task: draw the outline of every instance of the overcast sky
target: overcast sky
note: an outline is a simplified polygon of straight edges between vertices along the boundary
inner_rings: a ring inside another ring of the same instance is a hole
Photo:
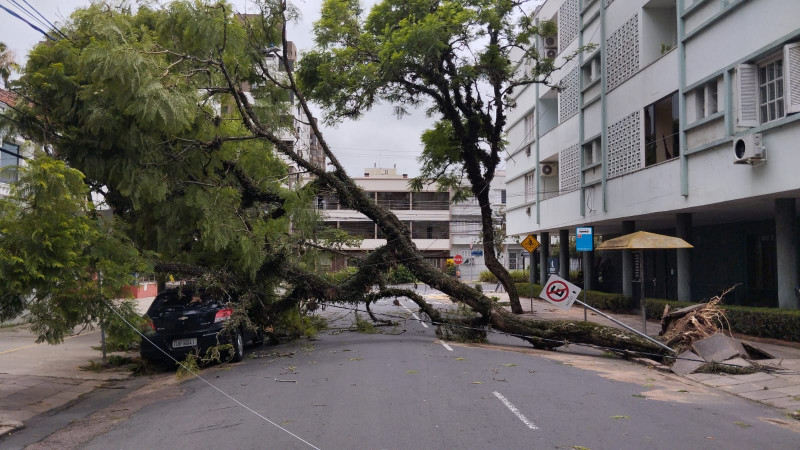
[[[398,120],[392,115],[392,105],[380,105],[357,122],[351,121],[343,123],[335,128],[325,128],[323,132],[328,142],[351,175],[359,176],[365,167],[392,167],[396,164],[398,173],[407,173],[413,176],[418,174],[417,157],[421,151],[420,134],[432,121],[421,111],[417,111]],[[17,55],[17,62],[23,64],[28,51],[42,39],[42,35],[0,8],[0,41],[5,42]],[[289,27],[290,39],[294,41],[301,52],[313,46],[312,25],[319,17],[321,0],[295,0],[294,3],[302,12],[302,21]],[[26,0],[53,23],[62,23],[75,9],[89,5],[92,0]],[[26,6],[24,0],[0,0],[0,4],[18,13],[33,23],[32,19],[19,11],[14,2]],[[255,10],[251,1],[243,0],[231,0],[241,12],[251,12]],[[377,2],[374,0],[362,0],[362,5],[368,7]]]

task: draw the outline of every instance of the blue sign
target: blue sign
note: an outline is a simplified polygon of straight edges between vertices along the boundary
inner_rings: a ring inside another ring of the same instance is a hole
[[[593,251],[593,227],[578,227],[576,230],[576,247],[577,251]]]
[[[483,256],[483,251],[481,250],[472,250],[471,253],[472,256]]]
[[[548,274],[552,275],[558,273],[559,263],[559,257],[549,257],[548,260]]]

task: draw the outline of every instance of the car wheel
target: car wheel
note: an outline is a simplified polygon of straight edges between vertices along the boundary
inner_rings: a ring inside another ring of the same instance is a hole
[[[244,354],[244,339],[241,330],[237,330],[234,336],[232,344],[233,346],[233,353],[232,362],[239,362],[243,360]]]

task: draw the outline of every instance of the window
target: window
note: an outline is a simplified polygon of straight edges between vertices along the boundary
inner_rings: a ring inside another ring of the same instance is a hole
[[[504,189],[500,191],[501,200],[501,204],[504,204],[504,206],[507,202],[507,193],[505,189]]]
[[[450,223],[446,221],[416,221],[412,223],[412,239],[449,239],[450,229]]]
[[[599,137],[589,142],[585,143],[582,147],[583,155],[583,167],[588,166],[600,161],[601,157],[601,142]]]
[[[524,130],[525,136],[524,134],[523,142],[530,140],[534,137],[535,115],[533,110],[524,117]],[[530,147],[526,151],[528,156],[530,153]]]
[[[410,192],[377,192],[377,203],[382,206],[397,210],[407,210],[410,206]]]
[[[509,252],[509,270],[516,270],[517,268],[517,253],[513,252]]]
[[[644,108],[645,125],[645,167],[679,157],[679,120],[678,93],[676,92]]]
[[[414,192],[412,195],[412,210],[449,210],[449,192]]]
[[[694,121],[702,119],[718,112],[718,87],[719,79],[715,79],[697,88],[693,92],[695,107],[695,118],[689,118],[689,121]]]
[[[339,228],[345,231],[352,236],[356,236],[368,239],[375,239],[375,227],[374,222],[360,221],[347,222],[343,221],[339,223]]]
[[[0,182],[9,183],[15,183],[18,179],[18,175],[16,167],[19,165],[19,146],[8,143],[3,143],[0,152]]]
[[[530,157],[531,155],[531,145],[528,145],[525,150],[525,153],[526,157]]]
[[[584,63],[582,70],[583,82],[584,87],[599,79],[601,74],[600,65],[600,56],[598,51],[598,55],[594,57],[590,60]]]
[[[784,101],[783,62],[783,58],[777,58],[769,61],[758,66],[758,81],[759,85],[758,94],[760,123],[763,123],[779,119],[785,116]]]
[[[535,200],[535,185],[534,172],[531,172],[527,174],[526,173],[524,181],[525,199],[526,202],[530,202]]]

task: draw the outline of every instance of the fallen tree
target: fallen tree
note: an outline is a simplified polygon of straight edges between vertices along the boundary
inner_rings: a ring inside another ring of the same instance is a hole
[[[312,61],[300,85],[291,64],[285,25],[292,13],[285,1],[265,1],[261,16],[238,17],[226,3],[171,3],[168,10],[121,10],[95,5],[79,13],[68,33],[72,40],[39,44],[19,84],[28,102],[18,119],[28,136],[44,135],[50,152],[86,173],[89,184],[129,226],[128,234],[141,249],[156,252],[163,261],[156,269],[198,277],[241,291],[238,318],[264,325],[297,306],[324,303],[369,304],[380,298],[406,296],[435,322],[450,322],[415,292],[386,287],[383,278],[389,269],[403,263],[417,279],[469,306],[479,316],[469,326],[488,327],[520,337],[538,348],[554,348],[571,342],[663,354],[662,348],[625,331],[584,322],[546,321],[519,317],[427,263],[411,238],[409,230],[392,212],[374,201],[350,178],[322,135],[305,95],[308,89],[318,98],[323,85],[308,86],[322,67]],[[524,17],[513,40],[501,45],[500,36],[517,26],[510,22],[515,3],[499,1],[431,3],[423,8],[434,16],[415,16],[404,3],[383,2],[378,8],[398,7],[414,26],[406,31],[420,39],[438,19],[456,11],[463,21],[448,32],[455,38],[447,52],[454,58],[468,49],[457,42],[487,39],[489,44],[462,73],[453,60],[417,61],[418,71],[398,73],[388,60],[363,61],[379,48],[359,31],[364,25],[376,32],[389,16],[361,23],[355,3],[336,0],[326,2],[321,23],[359,23],[351,30],[327,30],[355,46],[367,46],[346,71],[376,71],[389,79],[363,79],[367,90],[358,94],[365,102],[349,113],[355,115],[380,95],[404,105],[418,104],[420,92],[454,99],[436,102],[443,119],[429,138],[447,145],[426,147],[429,171],[437,170],[446,184],[463,169],[481,206],[485,254],[490,268],[512,294],[512,309],[520,311],[516,290],[507,272],[496,259],[488,189],[500,157],[508,96],[517,86],[547,81],[554,61],[540,58],[528,45],[532,36],[555,31],[537,27]],[[361,213],[377,225],[389,243],[356,262],[357,272],[338,284],[314,272],[302,257],[329,248],[315,237],[305,209],[319,189],[333,190],[345,206]],[[289,112],[273,101],[291,90],[302,113],[295,119],[308,124],[333,168],[321,167],[285,140],[281,117]],[[272,153],[279,153],[316,179],[311,185],[287,190],[280,182],[286,176]],[[517,79],[508,53],[513,47],[536,61],[535,68]],[[344,103],[339,114],[347,115],[349,90],[331,100]],[[479,88],[487,82],[495,98],[483,101]],[[278,282],[288,283],[289,291],[279,298],[273,293]],[[279,58],[284,72],[264,63],[266,57]],[[234,105],[233,111],[222,115],[210,105]],[[138,179],[124,172],[124,168],[135,169]],[[72,61],[77,53],[84,61]]]

